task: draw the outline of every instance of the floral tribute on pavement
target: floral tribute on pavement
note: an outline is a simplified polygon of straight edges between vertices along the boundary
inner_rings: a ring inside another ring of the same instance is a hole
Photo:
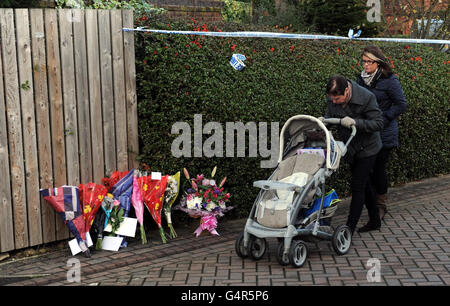
[[[57,212],[75,237],[69,244],[73,256],[81,252],[86,257],[91,257],[91,252],[89,248],[93,245],[95,250],[109,250],[116,251],[127,246],[126,237],[135,237],[136,232],[140,232],[140,239],[143,245],[148,241],[144,228],[144,211],[146,207],[158,227],[162,243],[167,243],[167,239],[176,239],[177,234],[172,223],[172,208],[176,208],[186,212],[193,217],[201,217],[201,224],[195,232],[197,238],[203,230],[207,230],[211,233],[217,235],[217,217],[223,216],[225,212],[233,208],[226,206],[230,198],[230,194],[224,191],[225,177],[218,186],[213,178],[217,168],[215,167],[210,178],[206,178],[201,174],[191,180],[186,169],[184,171],[189,187],[178,206],[173,206],[177,199],[180,191],[180,171],[173,175],[163,175],[159,172],[150,172],[132,169],[128,171],[115,171],[108,177],[102,178],[102,184],[90,183],[39,190],[43,197]],[[162,219],[163,214],[165,217],[168,229],[168,235],[164,229]],[[129,214],[134,210],[134,215]],[[124,230],[125,226],[129,231]],[[95,239],[93,243],[91,237]]]
[[[201,218],[199,226],[194,233],[198,237],[205,229],[214,235],[219,235],[216,229],[218,224],[217,217],[224,216],[224,213],[234,208],[226,205],[231,197],[230,193],[225,192],[223,186],[226,181],[226,176],[218,186],[213,178],[218,167],[214,167],[210,178],[206,178],[203,174],[197,175],[196,178],[191,179],[187,170],[183,169],[186,178],[190,184],[182,198],[179,205],[176,208],[185,212],[191,217],[196,218]]]

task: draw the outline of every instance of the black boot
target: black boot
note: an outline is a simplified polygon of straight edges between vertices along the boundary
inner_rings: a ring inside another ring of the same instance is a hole
[[[351,222],[347,221],[346,225],[348,226],[351,232],[352,237],[354,233],[356,228],[356,225]]]
[[[381,227],[381,222],[370,222],[370,220],[367,224],[360,228],[358,230],[359,233],[370,232],[368,231],[379,230]]]

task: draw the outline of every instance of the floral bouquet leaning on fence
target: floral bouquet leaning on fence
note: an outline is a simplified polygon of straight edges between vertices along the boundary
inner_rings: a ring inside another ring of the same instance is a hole
[[[226,180],[226,176],[218,186],[213,178],[216,171],[216,167],[212,170],[211,178],[205,178],[203,174],[191,179],[187,170],[183,169],[185,176],[190,184],[177,207],[177,209],[181,210],[187,213],[192,217],[196,218],[201,217],[200,225],[194,233],[198,237],[203,230],[207,230],[212,234],[219,235],[216,230],[217,224],[217,216],[221,217],[226,212],[234,208],[226,205],[230,198],[230,193],[225,193],[223,186]]]
[[[175,175],[169,176],[165,193],[164,198],[164,205],[163,207],[169,229],[169,237],[172,239],[177,237],[177,234],[172,224],[171,216],[171,212],[172,206],[176,199],[179,193],[180,185],[180,172],[178,171]]]

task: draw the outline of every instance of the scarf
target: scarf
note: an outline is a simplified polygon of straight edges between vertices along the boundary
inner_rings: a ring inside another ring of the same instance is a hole
[[[373,87],[374,83],[377,81],[381,74],[381,71],[379,67],[374,73],[370,74],[368,73],[364,70],[362,70],[361,75],[362,78],[365,84],[369,87]]]

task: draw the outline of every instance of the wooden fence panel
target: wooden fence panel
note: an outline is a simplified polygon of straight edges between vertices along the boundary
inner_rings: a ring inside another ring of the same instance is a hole
[[[66,239],[71,236],[66,226],[50,205],[39,196],[39,189],[92,182],[101,183],[101,178],[117,170],[124,171],[137,166],[135,158],[138,153],[136,83],[134,61],[134,42],[133,33],[123,33],[122,27],[133,27],[133,11],[26,9],[0,9],[0,174],[0,252]]]
[[[26,202],[28,221],[28,229],[29,245],[31,246],[43,243],[42,242],[41,209],[40,208],[40,197],[36,196],[36,190],[39,190],[38,165],[37,152],[36,125],[33,78],[32,67],[29,13],[27,9],[19,9],[15,11],[16,21],[18,68],[19,74],[20,94],[22,114],[25,169],[26,191]]]
[[[67,173],[66,166],[64,128],[63,104],[60,57],[57,11],[52,9],[45,9],[45,30],[47,49],[47,63],[48,79],[49,97],[51,118],[52,146],[53,169],[54,175],[54,187],[67,184],[66,173]],[[67,228],[59,216],[55,215],[56,221],[56,240],[67,239],[69,235]]]
[[[0,12],[2,45],[4,87],[7,113],[9,148],[12,195],[14,230],[15,248],[23,248],[28,246],[27,217],[24,167],[22,130],[21,113],[19,91],[19,81],[17,63],[16,34],[14,24],[14,14],[12,9],[5,9]]]
[[[0,171],[2,179],[4,179],[0,185],[0,253],[14,248],[14,236],[13,221],[11,197],[11,189],[9,159],[8,137],[7,130],[5,95],[3,80],[2,53],[2,48],[0,48]],[[0,11],[0,25],[3,29],[4,19],[3,12]],[[3,31],[0,28],[0,39]]]
[[[45,41],[44,16],[43,10],[39,9],[32,9],[30,12],[31,34],[31,43],[33,47],[32,53],[33,63],[33,72],[36,113],[39,160],[40,188],[51,188],[53,185],[53,175],[50,122],[48,94],[47,71]],[[41,207],[42,238],[44,243],[50,242],[56,240],[55,222],[55,213],[51,206],[40,197]]]
[[[86,34],[87,38],[88,66],[88,79],[90,95],[89,96],[91,129],[92,145],[93,173],[94,182],[101,183],[101,180],[104,176],[105,161],[104,157],[103,140],[103,125],[101,89],[99,47],[97,10],[88,9],[86,12],[86,29],[90,29]]]
[[[75,72],[73,45],[73,28],[72,30],[73,21],[72,10],[68,9],[62,9],[58,11],[59,15],[60,47],[62,74],[62,82],[64,113],[64,125],[66,152],[67,184],[77,186],[80,182],[79,176],[78,139],[77,110],[75,91]]]
[[[102,97],[103,125],[105,156],[105,171],[108,176],[117,169],[116,156],[115,125],[113,75],[111,42],[110,27],[110,15],[108,11],[100,10],[98,13],[98,20],[99,36],[101,77],[102,91],[101,89]]]
[[[120,10],[112,10],[111,13],[112,52],[113,62],[114,96],[115,106],[114,104],[115,114],[116,146],[117,162],[117,169],[120,171],[126,171],[128,167],[127,140],[127,119],[125,94],[124,71],[124,62],[123,58],[124,54],[123,46],[122,23],[122,14]]]
[[[128,145],[129,166],[135,168],[139,167],[136,158],[139,153],[138,126],[136,87],[135,57],[134,38],[134,32],[123,32],[124,40],[124,54],[125,76],[126,100],[127,110],[128,136],[127,134]],[[123,11],[123,28],[134,28],[134,19],[132,11],[128,10]]]
[[[75,69],[76,91],[78,114],[79,147],[80,169],[80,177],[82,182],[92,182],[92,154],[91,135],[89,101],[89,97],[88,76],[87,72],[88,68],[87,61],[85,14],[83,10],[73,10],[73,15],[74,49]]]

